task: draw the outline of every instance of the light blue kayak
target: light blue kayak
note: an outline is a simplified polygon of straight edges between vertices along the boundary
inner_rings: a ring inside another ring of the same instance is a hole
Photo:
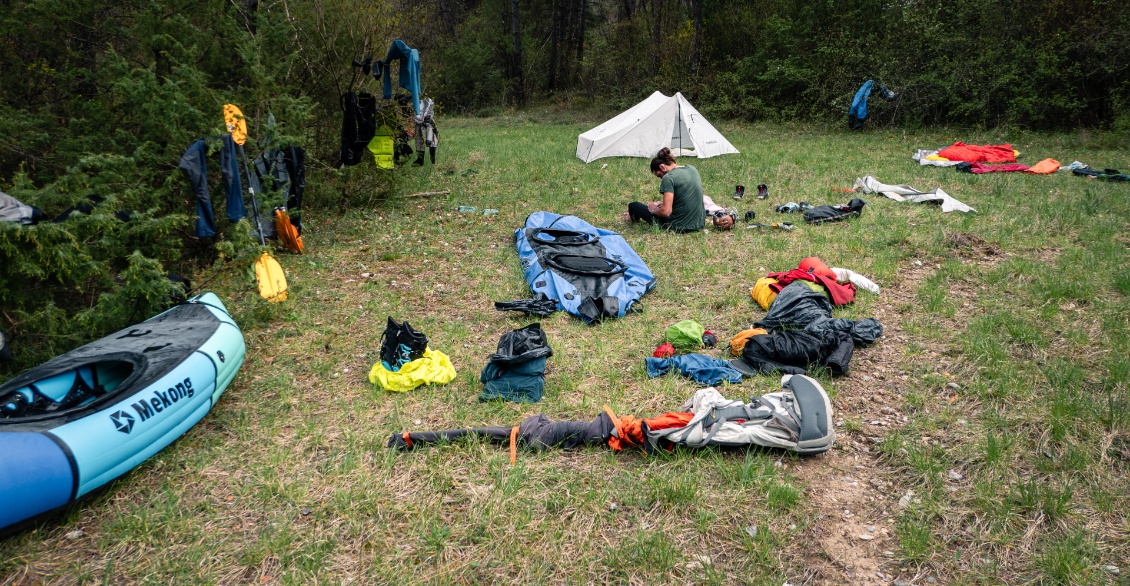
[[[30,521],[51,514],[126,473],[180,437],[206,415],[242,366],[246,350],[243,334],[215,293],[205,293],[135,326],[130,327],[55,358],[0,385],[0,504],[0,533],[10,532]]]

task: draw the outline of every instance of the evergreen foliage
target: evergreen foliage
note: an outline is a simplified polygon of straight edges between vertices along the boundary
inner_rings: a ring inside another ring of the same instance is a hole
[[[392,39],[401,38],[422,52],[424,88],[442,111],[488,115],[530,101],[619,110],[655,91],[681,91],[712,119],[842,120],[855,90],[864,79],[874,78],[900,92],[896,103],[873,102],[869,124],[910,126],[940,124],[1058,129],[1084,127],[1130,132],[1130,28],[1130,4],[1114,0],[1014,3],[757,0],[307,0],[279,2],[121,3],[68,0],[13,0],[0,7],[0,188],[54,217],[75,206],[90,208],[63,221],[26,228],[0,225],[0,324],[18,350],[16,370],[136,319],[111,303],[140,294],[130,311],[155,311],[168,296],[165,272],[191,272],[218,259],[243,261],[255,246],[244,230],[218,217],[221,233],[214,243],[192,237],[193,204],[177,162],[193,139],[222,134],[221,106],[238,103],[250,121],[249,155],[269,145],[301,144],[308,151],[308,201],[314,206],[369,205],[395,188],[395,175],[363,166],[337,170],[342,93],[351,87],[379,94],[379,81],[359,74],[349,63],[365,56],[382,59]],[[267,193],[264,205],[281,204],[282,194]],[[129,222],[114,217],[116,211],[134,212]],[[269,113],[279,125],[266,127]]]

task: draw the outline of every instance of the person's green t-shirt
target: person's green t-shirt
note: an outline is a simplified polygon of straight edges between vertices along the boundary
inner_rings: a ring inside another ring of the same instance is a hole
[[[663,176],[659,189],[660,194],[670,192],[674,194],[671,215],[667,218],[656,218],[667,228],[680,231],[700,230],[704,227],[706,212],[703,201],[703,190],[700,175],[694,167],[689,165],[683,165],[671,170]]]

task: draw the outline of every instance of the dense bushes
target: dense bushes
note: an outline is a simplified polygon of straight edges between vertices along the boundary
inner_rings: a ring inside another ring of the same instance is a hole
[[[1016,126],[1047,129],[1130,126],[1124,106],[1130,96],[1130,30],[1121,25],[1130,15],[1130,4],[1115,1],[990,3],[962,0],[939,3],[856,0],[849,2],[786,0],[533,0],[520,2],[527,95],[547,97],[549,69],[546,56],[555,30],[577,33],[580,6],[587,10],[583,57],[571,46],[561,56],[554,88],[613,105],[637,101],[652,91],[683,91],[706,113],[749,120],[774,119],[843,120],[852,95],[863,81],[872,77],[897,90],[902,97],[895,105],[878,105],[873,120],[882,124],[917,125]],[[468,56],[481,55],[486,45],[496,60],[482,65],[497,77],[500,51],[509,55],[509,19],[504,0],[458,2],[474,25],[455,29],[455,34],[421,36],[416,43],[441,49],[430,55],[429,67],[446,75],[466,69]],[[489,84],[469,93],[462,84],[439,84],[431,88],[447,109],[471,112],[507,100],[506,84]],[[702,68],[696,73],[689,64],[694,51],[692,9],[697,2],[703,6]],[[558,15],[558,28],[553,27],[554,6]]]
[[[943,3],[816,0],[311,0],[286,2],[118,3],[69,0],[15,0],[0,7],[0,189],[55,216],[74,205],[91,205],[91,212],[28,229],[0,225],[0,325],[20,348],[21,367],[159,309],[170,292],[163,275],[253,253],[246,227],[225,224],[216,242],[200,242],[191,235],[193,205],[176,162],[193,139],[222,134],[221,105],[236,102],[250,118],[253,157],[261,141],[303,144],[308,152],[310,202],[315,206],[375,201],[373,195],[393,188],[396,176],[355,168],[337,171],[341,93],[355,84],[376,92],[376,80],[359,78],[350,61],[368,55],[379,59],[398,36],[422,51],[424,92],[436,98],[440,113],[490,114],[530,99],[620,110],[654,91],[682,91],[712,118],[843,121],[852,94],[864,79],[875,78],[901,94],[895,103],[873,102],[871,125],[1009,125],[1051,129],[1084,126],[1130,132],[1130,28],[1130,4],[1116,0],[992,3],[958,0]],[[516,60],[514,9],[519,15],[521,61]],[[112,214],[125,209],[135,213],[127,223]],[[279,125],[265,126],[270,113]]]

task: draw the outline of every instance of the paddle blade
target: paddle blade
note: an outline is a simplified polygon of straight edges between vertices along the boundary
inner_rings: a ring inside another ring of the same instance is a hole
[[[247,129],[246,120],[238,107],[232,104],[225,104],[223,108],[224,117],[227,129],[231,135],[235,143],[239,145],[244,145],[247,138]]]
[[[281,266],[268,252],[264,251],[262,255],[256,262],[254,267],[260,295],[265,299],[271,302],[280,302],[287,299],[287,284],[285,274]]]
[[[299,254],[303,253],[303,241],[296,228],[291,222],[289,215],[286,211],[279,209],[275,209],[275,219],[276,231],[281,242],[290,250]]]

